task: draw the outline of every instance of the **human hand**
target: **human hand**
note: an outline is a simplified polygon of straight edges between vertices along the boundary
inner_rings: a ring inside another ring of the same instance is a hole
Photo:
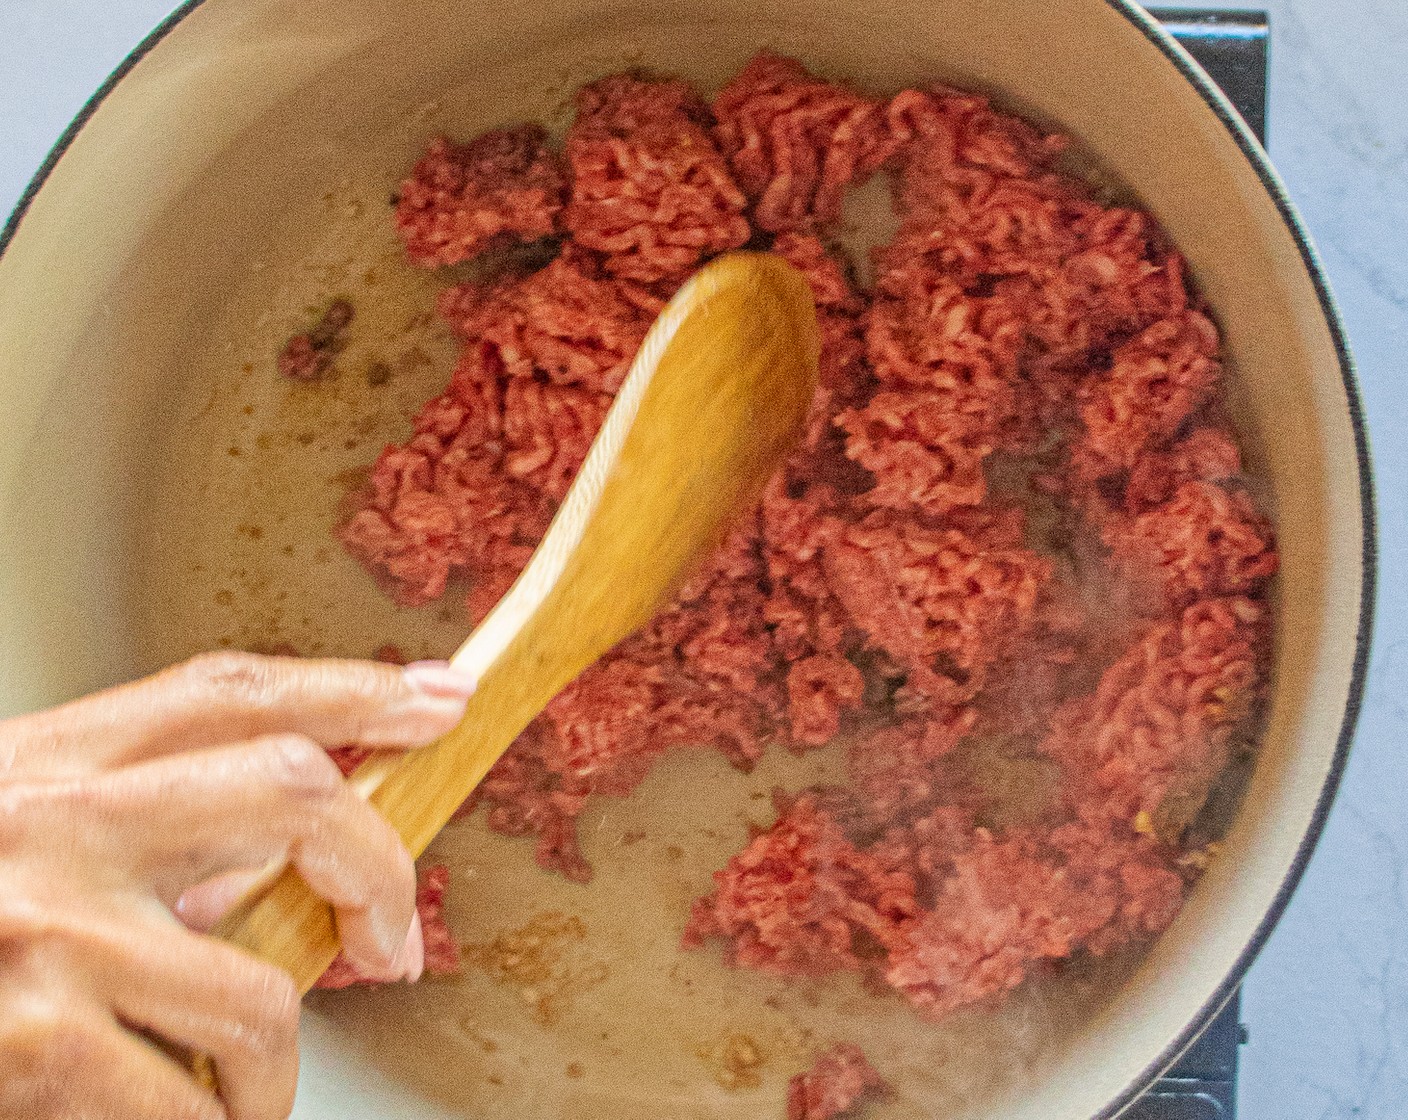
[[[392,750],[427,743],[452,729],[462,716],[474,682],[441,664],[399,666],[214,653],[161,674],[38,714],[0,721],[0,1120],[284,1120],[291,1110],[296,1080],[299,994],[287,974],[193,930],[211,925],[258,867],[287,860],[333,908],[345,956],[367,977],[388,980],[418,977],[423,963],[412,860],[387,822],[353,793],[323,748],[346,745]],[[202,1088],[154,1044],[154,1039],[209,1054],[214,1060],[224,1102]]]

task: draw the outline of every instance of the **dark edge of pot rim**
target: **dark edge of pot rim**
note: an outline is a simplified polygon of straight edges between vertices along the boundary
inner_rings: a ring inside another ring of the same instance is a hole
[[[206,0],[185,0],[156,27],[118,66],[85,103],[77,115],[57,140],[28,184],[0,232],[0,258],[7,251],[38,193],[47,182],[61,158],[66,154],[84,128],[121,81],[142,61],[188,16],[203,4]]]
[[[1365,418],[1346,332],[1311,238],[1265,152],[1225,96],[1186,51],[1134,0],[1103,0],[1144,35],[1191,84],[1229,132],[1270,197],[1299,250],[1302,263],[1313,284],[1338,357],[1355,441],[1363,525],[1361,602],[1350,685],[1335,754],[1308,827],[1289,870],[1267,912],[1219,987],[1178,1036],[1108,1105],[1101,1109],[1091,1120],[1112,1120],[1133,1104],[1181,1055],[1230,999],[1283,914],[1311,859],[1341,782],[1362,703],[1371,642],[1377,579],[1377,533],[1372,468]],[[26,188],[0,234],[0,258],[5,254],[37,195],[75,139],[120,82],[205,0],[184,0],[118,65],[62,134]]]

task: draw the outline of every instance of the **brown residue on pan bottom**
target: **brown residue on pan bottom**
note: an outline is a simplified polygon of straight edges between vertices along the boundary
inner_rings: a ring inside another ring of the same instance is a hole
[[[590,955],[584,948],[587,932],[585,925],[576,917],[554,911],[537,914],[524,927],[498,934],[490,942],[466,945],[463,958],[499,982],[516,988],[522,1000],[531,1010],[534,1020],[545,1026],[554,1025],[576,997],[605,980],[609,971],[605,962]]]

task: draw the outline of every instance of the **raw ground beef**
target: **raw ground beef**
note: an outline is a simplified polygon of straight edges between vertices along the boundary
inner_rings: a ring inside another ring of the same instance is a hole
[[[887,1083],[870,1065],[858,1047],[853,1044],[839,1043],[821,1056],[809,1071],[793,1077],[789,1083],[786,1120],[831,1120],[852,1114],[856,1106],[866,1096],[881,1095],[888,1091]]]
[[[709,107],[686,82],[648,80],[620,74],[585,87],[577,93],[577,119],[567,135],[565,148],[573,179],[564,224],[576,246],[601,254],[605,269],[616,277],[648,283],[682,281],[706,256],[745,244],[750,234],[745,198],[708,135]]]
[[[844,738],[845,784],[778,795],[776,821],[723,868],[687,921],[685,945],[720,944],[732,964],[794,976],[857,971],[934,1017],[1001,996],[1043,967],[1144,942],[1173,920],[1193,875],[1186,830],[1231,757],[1249,741],[1264,683],[1271,621],[1265,593],[1277,563],[1272,527],[1247,486],[1235,437],[1222,417],[1220,333],[1187,283],[1185,265],[1147,214],[1101,202],[1060,164],[1067,145],[972,94],[936,86],[879,98],[813,77],[796,61],[762,53],[709,103],[684,82],[621,74],[584,87],[560,157],[531,126],[431,149],[401,193],[397,223],[414,263],[455,262],[511,239],[559,235],[555,258],[536,269],[510,259],[494,280],[451,287],[440,306],[464,344],[449,387],[422,409],[407,443],[386,448],[340,538],[400,604],[426,604],[463,579],[473,616],[482,616],[526,562],[578,467],[655,313],[701,261],[742,244],[773,249],[810,279],[823,341],[820,385],[804,439],[724,548],[657,619],[566,688],[494,769],[470,803],[497,831],[535,837],[540,865],[585,882],[592,872],[577,847],[576,820],[592,796],[629,794],[666,750],[716,748],[745,769],[771,747],[804,752]],[[891,178],[899,233],[875,254],[869,288],[834,244],[846,189],[879,172]],[[963,758],[979,742],[1051,764],[1061,777],[1049,805],[1008,822]],[[789,1117],[840,1115],[879,1081],[855,1048],[840,1047],[792,1084]]]
[[[737,182],[753,201],[752,220],[757,229],[773,232],[807,230],[831,225],[840,220],[844,190],[874,173],[892,153],[897,139],[885,123],[884,102],[870,99],[841,86],[814,78],[797,61],[764,51],[755,57],[717,96],[712,107],[717,123],[714,134]]]
[[[319,380],[345,345],[345,333],[354,316],[354,308],[345,300],[340,299],[333,302],[309,331],[291,336],[277,358],[277,369],[282,376],[294,381],[311,382]]]
[[[546,133],[537,125],[487,132],[467,145],[457,146],[442,138],[434,142],[401,188],[396,205],[396,226],[413,261],[427,267],[457,264],[470,259],[489,246],[516,239],[533,240],[557,233],[557,217],[562,207],[564,175],[557,155],[546,147]]]
[[[790,802],[779,796],[777,824],[751,842],[719,877],[715,894],[696,901],[684,939],[691,948],[714,936],[725,940],[730,963],[784,975],[820,975],[839,970],[859,970],[864,966],[857,947],[873,944],[888,946],[900,929],[920,915],[914,876],[882,857],[856,847],[816,794],[807,793]]]

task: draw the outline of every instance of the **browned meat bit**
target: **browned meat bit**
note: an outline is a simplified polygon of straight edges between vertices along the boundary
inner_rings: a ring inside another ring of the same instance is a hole
[[[277,365],[279,373],[287,378],[298,381],[313,381],[318,379],[324,371],[329,359],[315,348],[307,334],[298,334],[289,339],[278,358]]]
[[[820,1057],[810,1070],[792,1078],[789,1084],[787,1107],[787,1120],[835,1120],[841,1116],[853,1116],[855,1107],[867,1095],[883,1096],[890,1091],[887,1083],[869,1063],[858,1046],[851,1043],[839,1043]]]
[[[557,911],[537,914],[523,927],[501,933],[489,942],[465,946],[465,959],[499,982],[516,988],[523,1003],[531,1010],[533,1019],[542,1026],[553,1026],[579,995],[604,981],[609,973],[605,962],[595,958],[586,950],[587,928],[578,917]]]
[[[339,299],[331,304],[309,336],[314,348],[325,349],[335,346],[343,333],[350,324],[354,315],[354,309],[348,301]]]
[[[731,1090],[756,1088],[761,1082],[761,1072],[766,1060],[766,1056],[752,1037],[745,1034],[728,1034],[713,1044],[699,1047],[698,1056],[714,1068],[714,1079],[721,1087]]]
[[[336,354],[342,350],[346,343],[345,332],[354,315],[354,309],[348,301],[339,299],[332,303],[315,326],[308,332],[295,335],[288,340],[278,357],[277,366],[280,374],[292,380],[307,382],[318,380],[326,371]]]

